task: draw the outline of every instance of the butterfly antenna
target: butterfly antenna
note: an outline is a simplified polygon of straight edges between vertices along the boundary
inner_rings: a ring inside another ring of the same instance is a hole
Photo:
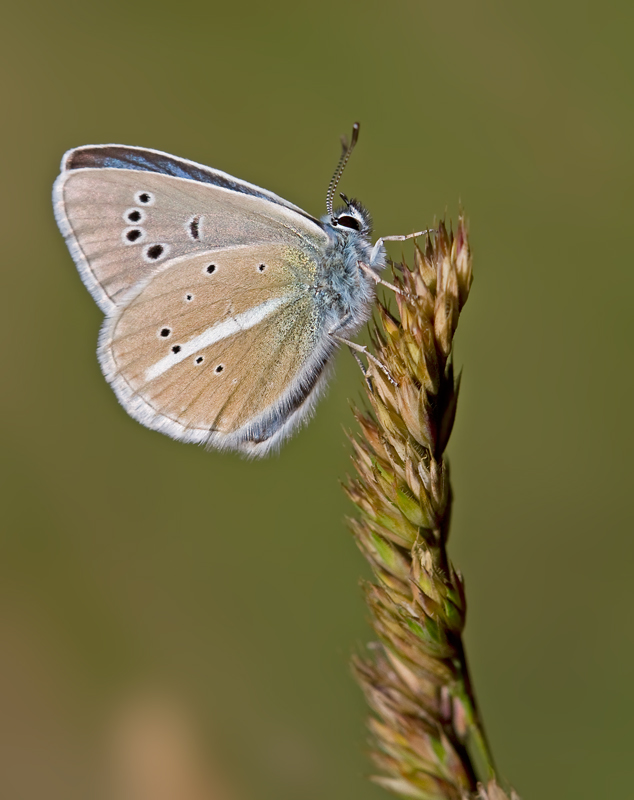
[[[336,224],[333,215],[333,201],[337,186],[352,152],[358,140],[360,124],[354,122],[351,140],[349,145],[345,137],[342,137],[342,153],[338,164],[328,188],[326,201],[327,213],[330,218],[332,223]]]

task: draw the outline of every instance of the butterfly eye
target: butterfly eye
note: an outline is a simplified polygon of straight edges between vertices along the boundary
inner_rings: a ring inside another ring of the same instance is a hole
[[[361,224],[358,219],[352,216],[344,214],[336,218],[337,224],[357,231],[361,231]]]

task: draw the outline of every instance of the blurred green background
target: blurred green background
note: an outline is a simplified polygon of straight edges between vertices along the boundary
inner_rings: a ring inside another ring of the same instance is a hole
[[[628,797],[632,786],[633,711],[632,366],[633,47],[634,8],[627,2],[275,2],[35,2],[5,8],[0,36],[3,157],[3,316],[11,333],[2,358],[3,527],[0,536],[0,797],[21,800],[123,799],[351,800],[386,796],[368,782],[364,702],[349,673],[348,655],[370,637],[358,582],[367,573],[343,522],[350,508],[338,484],[350,467],[343,427],[352,426],[348,398],[359,399],[362,381],[351,356],[340,353],[336,377],[313,422],[273,458],[255,463],[174,442],[129,420],[100,374],[94,351],[102,315],[83,286],[53,220],[49,193],[64,150],[85,143],[119,142],[159,149],[211,165],[266,187],[319,216],[342,135],[361,120],[361,141],[340,188],[370,206],[379,235],[412,231],[463,205],[470,219],[476,279],[459,331],[456,360],[465,368],[457,425],[450,450],[456,496],[451,555],[466,576],[469,604],[467,643],[478,694],[499,767],[525,799]],[[199,775],[200,791],[145,792],[149,772],[167,787],[164,771]]]

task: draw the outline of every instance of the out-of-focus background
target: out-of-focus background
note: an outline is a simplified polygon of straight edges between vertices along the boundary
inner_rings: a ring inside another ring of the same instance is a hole
[[[0,797],[24,800],[346,800],[386,796],[369,783],[364,702],[348,671],[349,654],[370,638],[358,583],[368,573],[343,523],[350,507],[338,484],[349,468],[349,398],[360,398],[362,379],[349,353],[341,353],[331,387],[314,420],[275,457],[256,463],[174,442],[129,420],[99,373],[94,349],[102,316],[82,284],[53,219],[49,193],[64,150],[85,143],[119,142],[160,149],[219,168],[272,190],[319,216],[343,135],[360,119],[361,140],[340,188],[369,205],[379,234],[408,233],[464,206],[470,219],[476,278],[457,341],[457,361],[464,366],[462,395],[450,455],[456,496],[451,555],[466,577],[469,605],[467,643],[476,686],[498,765],[526,800],[630,796],[634,682],[632,484],[633,102],[632,4],[624,2],[275,2],[35,2],[7,6],[1,25],[3,286],[4,340],[2,366],[3,523],[0,538]]]

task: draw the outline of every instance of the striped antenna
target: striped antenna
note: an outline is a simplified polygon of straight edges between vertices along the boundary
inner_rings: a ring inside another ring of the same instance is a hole
[[[342,136],[342,153],[338,164],[328,188],[326,202],[327,212],[333,225],[337,225],[333,215],[333,201],[337,186],[352,152],[358,140],[359,130],[360,126],[358,122],[353,125],[352,135],[350,143],[348,145],[346,138]]]

